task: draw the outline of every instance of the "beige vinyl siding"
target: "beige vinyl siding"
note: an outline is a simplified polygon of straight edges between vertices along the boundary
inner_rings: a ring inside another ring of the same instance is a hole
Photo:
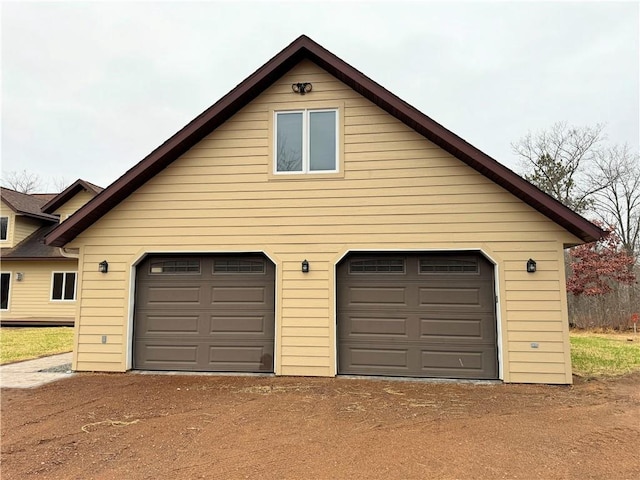
[[[18,244],[37,230],[43,226],[43,222],[35,219],[23,216],[17,215],[16,214],[13,232],[13,238],[14,246]]]
[[[59,216],[61,222],[65,221],[68,217],[74,213],[91,200],[95,195],[91,192],[84,190],[82,190],[72,197],[71,199],[55,210],[54,214]]]
[[[567,321],[561,258],[563,243],[580,242],[572,235],[500,187],[401,123],[313,64],[305,61],[80,235],[70,246],[81,248],[82,292],[76,361],[77,369],[125,370],[132,265],[144,251],[167,252],[265,251],[277,263],[277,286],[276,374],[286,375],[335,375],[335,263],[349,250],[424,250],[483,249],[498,265],[499,313],[502,339],[501,350],[505,381],[570,383],[571,375],[563,324]],[[343,170],[339,176],[292,175],[283,177],[271,175],[270,126],[274,106],[288,105],[303,108],[325,107],[332,102],[344,110]],[[312,81],[313,93],[303,96],[291,93],[291,82]],[[525,264],[530,257],[538,261],[538,273],[526,275]],[[109,274],[99,274],[96,265],[106,258],[109,262]],[[110,341],[105,345],[95,342],[96,335],[110,334]],[[299,264],[307,258],[311,272],[302,275]],[[530,342],[539,342],[540,348],[532,350]]]
[[[56,319],[67,320],[75,320],[77,301],[51,301],[52,287],[52,271],[77,271],[77,260],[70,259],[57,261],[3,261],[2,270],[11,273],[11,281],[9,310],[1,312],[4,320],[52,320]],[[16,276],[18,272],[23,273],[23,280],[18,282]]]
[[[0,241],[0,248],[11,248],[15,246],[42,226],[43,222],[37,220],[32,218],[20,215],[16,215],[3,201],[0,204],[0,216],[8,217],[8,236],[7,241]]]

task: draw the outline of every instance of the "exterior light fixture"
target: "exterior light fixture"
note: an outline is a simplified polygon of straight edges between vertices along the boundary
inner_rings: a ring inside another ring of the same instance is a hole
[[[309,271],[309,263],[306,259],[302,262],[301,267],[301,271],[304,273],[308,273]]]
[[[23,272],[17,272],[16,275],[16,280],[18,281],[22,281],[24,276]]]
[[[526,267],[527,272],[530,273],[535,273],[536,271],[536,263],[533,259],[529,259],[527,262]]]
[[[311,92],[312,88],[312,84],[308,82],[303,82],[305,83],[296,83],[292,84],[292,89],[294,93],[298,93],[302,95],[304,95],[307,93]]]
[[[103,261],[99,263],[99,272],[104,273],[106,274],[108,271],[108,262],[105,260],[103,260]]]

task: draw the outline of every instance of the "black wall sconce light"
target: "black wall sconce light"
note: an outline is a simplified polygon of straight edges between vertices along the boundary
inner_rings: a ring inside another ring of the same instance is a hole
[[[305,83],[296,83],[292,84],[292,89],[294,93],[298,93],[302,95],[304,95],[307,93],[311,92],[312,88],[312,84],[308,82],[303,82]]]
[[[535,273],[537,268],[537,264],[536,263],[533,259],[529,259],[527,262],[526,267],[528,273]]]
[[[302,263],[301,265],[301,269],[302,273],[308,273],[309,271],[309,262],[305,259]]]
[[[16,280],[19,281],[23,281],[24,276],[23,272],[17,272],[16,275]]]
[[[105,260],[99,263],[99,272],[103,273],[107,273],[108,271],[108,262]]]

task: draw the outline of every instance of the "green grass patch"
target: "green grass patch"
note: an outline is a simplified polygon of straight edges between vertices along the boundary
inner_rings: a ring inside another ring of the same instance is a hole
[[[73,349],[73,327],[48,327],[34,328],[4,327],[0,329],[0,364],[10,363],[55,354],[69,352]]]
[[[640,336],[626,335],[613,335],[589,333],[582,332],[578,333],[572,332],[570,337],[573,372],[578,375],[585,377],[610,376],[617,376],[640,371]]]

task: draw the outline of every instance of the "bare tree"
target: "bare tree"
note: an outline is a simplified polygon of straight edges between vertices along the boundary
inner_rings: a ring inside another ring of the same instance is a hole
[[[58,193],[64,191],[72,182],[67,178],[63,176],[57,176],[51,178],[50,183],[53,187],[54,191]]]
[[[43,188],[43,182],[41,178],[38,174],[24,170],[20,171],[11,171],[3,173],[1,180],[2,185],[6,187],[19,192],[28,194],[33,193]]]
[[[547,193],[577,212],[592,218],[599,218],[605,225],[611,225],[620,241],[621,247],[631,259],[619,273],[637,277],[640,257],[640,158],[627,147],[607,147],[603,145],[604,137],[602,124],[591,127],[570,127],[565,123],[556,123],[549,130],[527,135],[512,145],[513,151],[520,157],[522,172],[525,178]],[[607,279],[611,291],[595,297],[569,295],[568,300],[570,323],[582,327],[603,326],[625,328],[632,312],[636,313],[640,291],[637,282],[630,285]],[[615,262],[603,261],[600,266],[582,265],[585,272],[599,275],[612,269]],[[574,262],[566,260],[569,274],[568,290],[576,290],[570,281],[577,267]],[[594,247],[595,253],[602,253],[602,247]],[[576,249],[588,250],[593,247],[588,245]],[[623,252],[616,251],[617,256]]]
[[[637,259],[640,254],[640,156],[636,153],[631,152],[628,145],[621,147],[615,146],[599,151],[596,156],[595,168],[591,178],[592,183],[600,182],[604,187],[593,193],[593,211],[603,222],[614,226],[625,250]]]
[[[580,213],[584,212],[591,206],[593,193],[606,187],[605,185],[589,183],[586,175],[594,161],[598,147],[604,138],[603,125],[579,127],[569,126],[564,122],[555,123],[549,130],[543,130],[535,134],[529,133],[518,141],[512,144],[513,152],[520,157],[522,171],[526,179],[567,206]]]

